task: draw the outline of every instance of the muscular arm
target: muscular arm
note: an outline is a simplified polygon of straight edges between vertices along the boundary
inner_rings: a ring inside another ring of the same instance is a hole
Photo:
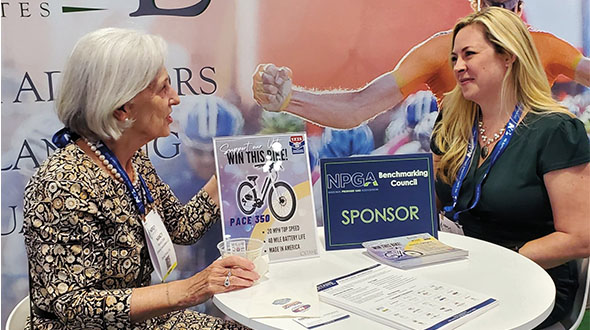
[[[590,213],[590,187],[587,183],[590,179],[590,163],[576,166],[546,173],[543,177],[551,203],[555,226],[555,232],[525,244],[518,252],[526,256],[546,269],[554,267],[573,259],[586,257],[590,256],[590,221],[588,217]]]
[[[354,127],[397,105],[409,95],[423,89],[428,86],[437,97],[442,97],[443,93],[451,90],[455,85],[453,74],[448,61],[448,55],[450,51],[450,35],[444,32],[437,34],[410,50],[396,66],[394,70],[383,74],[372,81],[362,88],[357,90],[314,91],[291,85],[291,71],[287,68],[278,68],[271,64],[259,65],[253,76],[253,95],[257,102],[269,111],[286,111],[320,125],[346,129]]]
[[[590,86],[590,59],[583,56],[581,52],[574,46],[550,33],[538,31],[532,31],[531,36],[533,39],[549,82],[551,86],[554,83],[558,75],[563,75],[585,86]]]
[[[394,77],[391,73],[386,73],[377,78],[359,90],[345,91],[328,91],[318,92],[310,91],[299,88],[294,89],[291,100],[285,110],[293,114],[307,119],[323,126],[329,126],[337,128],[352,128],[400,103],[403,99],[402,93],[398,87]]]

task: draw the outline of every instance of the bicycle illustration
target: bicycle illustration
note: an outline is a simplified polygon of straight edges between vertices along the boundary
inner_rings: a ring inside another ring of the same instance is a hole
[[[393,247],[393,250],[385,252],[384,257],[388,259],[396,259],[401,258],[405,256],[416,257],[423,255],[423,253],[419,251],[411,250],[405,250],[404,247],[397,245]]]
[[[286,182],[282,181],[278,181],[278,169],[282,168],[281,164],[271,163],[265,164],[257,164],[253,166],[259,168],[263,168],[267,174],[265,178],[261,189],[259,190],[256,183],[259,175],[251,175],[247,176],[247,180],[242,181],[239,185],[237,191],[237,200],[239,209],[246,215],[250,215],[258,208],[262,208],[266,197],[270,211],[275,218],[280,221],[287,221],[294,215],[296,208],[296,196],[292,187]]]

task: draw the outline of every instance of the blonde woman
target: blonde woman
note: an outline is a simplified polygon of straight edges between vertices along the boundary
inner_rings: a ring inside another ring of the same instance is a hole
[[[441,112],[433,133],[431,146],[435,156],[437,198],[447,217],[455,221],[465,234],[508,247],[531,259],[547,270],[556,284],[557,292],[555,309],[542,326],[554,323],[570,311],[577,285],[576,271],[571,260],[590,255],[590,204],[588,199],[590,195],[590,146],[582,124],[551,98],[550,88],[529,32],[518,16],[507,10],[493,7],[470,15],[458,22],[453,31],[453,42],[450,57],[457,86],[443,98]]]

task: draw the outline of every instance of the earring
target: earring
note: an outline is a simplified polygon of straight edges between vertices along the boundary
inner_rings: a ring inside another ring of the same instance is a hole
[[[129,122],[129,118],[125,118],[124,122],[125,120],[125,123],[128,123]]]

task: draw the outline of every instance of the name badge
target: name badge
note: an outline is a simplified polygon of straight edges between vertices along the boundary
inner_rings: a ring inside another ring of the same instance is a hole
[[[173,244],[160,216],[155,210],[151,210],[145,218],[144,225],[144,231],[149,251],[150,257],[156,272],[163,283],[177,265],[177,259],[173,245]]]
[[[453,233],[455,234],[464,235],[464,232],[461,225],[457,222],[452,221],[442,214],[439,214],[439,225],[440,231],[445,232]]]

